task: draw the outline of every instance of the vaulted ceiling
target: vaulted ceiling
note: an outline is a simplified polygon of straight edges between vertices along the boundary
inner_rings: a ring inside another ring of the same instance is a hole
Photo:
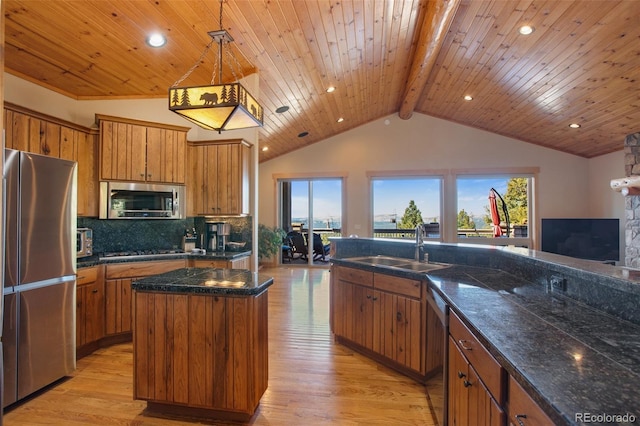
[[[626,135],[640,131],[640,8],[637,0],[539,0],[224,0],[222,23],[235,40],[229,47],[230,66],[223,65],[225,82],[258,71],[260,84],[259,99],[264,108],[264,125],[259,134],[260,146],[270,148],[259,155],[262,162],[393,113],[407,119],[414,113],[426,114],[588,158],[620,150]],[[5,71],[76,99],[119,99],[167,97],[167,89],[189,72],[211,40],[206,32],[220,28],[220,2],[216,0],[5,0]],[[214,47],[182,84],[209,84],[214,75],[217,52]],[[163,32],[169,40],[164,48],[150,48],[144,41],[151,31]],[[535,29],[528,37],[520,34],[517,29],[526,23]],[[275,111],[282,105],[290,108],[282,114]],[[325,91],[331,85],[337,89],[330,94]],[[573,122],[581,125],[575,130],[568,126]]]

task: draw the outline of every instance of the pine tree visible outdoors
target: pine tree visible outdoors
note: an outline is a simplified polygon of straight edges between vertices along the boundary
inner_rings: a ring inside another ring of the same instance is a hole
[[[506,193],[503,197],[507,206],[511,224],[527,224],[528,216],[528,207],[527,188],[528,178],[513,178],[508,181]]]
[[[476,228],[475,224],[467,212],[463,209],[459,211],[457,219],[457,223],[458,229],[474,229]]]
[[[422,218],[422,214],[415,204],[414,200],[410,200],[409,205],[405,210],[404,214],[400,220],[398,224],[398,229],[414,229],[418,225],[424,223]]]

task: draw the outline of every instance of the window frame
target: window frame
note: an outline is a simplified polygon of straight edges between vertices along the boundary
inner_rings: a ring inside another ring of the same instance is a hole
[[[437,170],[406,170],[384,171],[367,171],[366,174],[369,184],[369,193],[370,205],[369,212],[370,227],[369,231],[371,236],[375,237],[375,222],[374,199],[374,181],[378,180],[425,179],[435,179],[439,181],[439,218],[440,228],[438,237],[431,237],[425,236],[423,240],[428,241],[442,242],[444,233],[445,225],[447,218],[444,207],[444,183],[447,171],[439,169]],[[400,240],[406,240],[406,238],[393,238]],[[410,238],[413,240],[413,236]]]
[[[449,214],[449,218],[455,225],[455,229],[448,230],[449,241],[456,243],[489,245],[498,246],[516,246],[534,249],[537,239],[538,231],[536,210],[537,211],[536,183],[539,172],[539,168],[536,167],[532,168],[510,168],[474,169],[452,170],[448,193],[451,199]],[[470,178],[488,179],[495,178],[528,178],[527,190],[528,208],[527,237],[482,238],[464,237],[459,236],[457,230],[457,216],[459,211],[458,202],[458,187],[457,183],[459,178],[465,179]]]

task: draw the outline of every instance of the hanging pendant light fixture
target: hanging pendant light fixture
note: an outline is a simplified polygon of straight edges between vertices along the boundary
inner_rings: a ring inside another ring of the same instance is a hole
[[[169,109],[186,119],[205,129],[219,131],[258,127],[263,126],[263,108],[251,94],[239,82],[227,83],[222,83],[223,49],[226,44],[233,42],[233,37],[222,27],[222,12],[224,0],[220,0],[220,30],[207,32],[212,40],[206,47],[201,56],[186,74],[169,88]],[[215,76],[215,67],[210,86],[177,86],[190,75],[206,55],[214,43],[218,45],[218,84],[214,84]]]

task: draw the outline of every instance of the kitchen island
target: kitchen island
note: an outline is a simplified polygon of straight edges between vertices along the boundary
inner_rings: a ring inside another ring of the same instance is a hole
[[[461,410],[456,404],[462,400],[460,390],[475,388],[470,378],[461,389],[456,384],[473,376],[453,361],[459,359],[472,365],[487,389],[492,390],[487,382],[496,381],[496,388],[489,401],[496,403],[500,425],[505,421],[501,409],[507,410],[510,423],[567,425],[586,424],[636,424],[640,416],[640,394],[637,389],[640,363],[640,326],[638,319],[639,276],[638,271],[522,249],[432,243],[423,245],[430,259],[452,265],[423,273],[402,272],[402,276],[426,279],[427,286],[445,300],[449,319],[449,393],[449,419]],[[379,254],[404,258],[412,258],[414,245],[371,239],[331,240],[337,245],[333,265],[370,271],[400,274],[391,268],[361,265],[356,256]],[[516,418],[523,394],[539,407],[548,421]],[[493,362],[496,368],[483,376],[481,368]],[[481,363],[474,364],[473,353],[486,353]]]
[[[147,400],[147,409],[152,412],[229,420],[246,421],[253,415],[268,384],[268,288],[273,282],[273,278],[245,270],[210,268],[182,268],[176,270],[134,281],[132,285],[134,302],[133,344],[134,348],[134,399]]]

